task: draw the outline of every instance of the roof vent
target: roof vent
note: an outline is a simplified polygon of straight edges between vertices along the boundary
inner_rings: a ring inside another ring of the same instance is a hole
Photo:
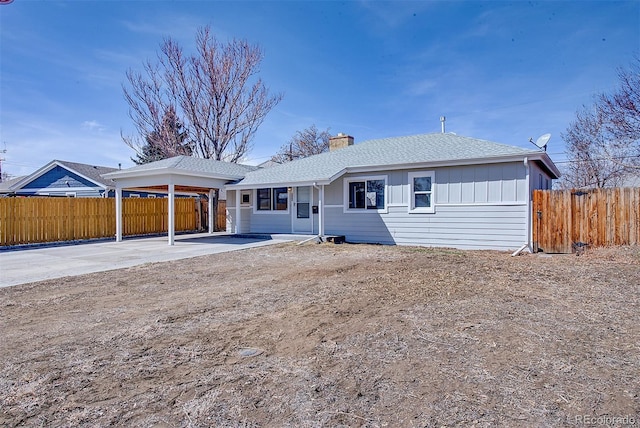
[[[444,116],[440,116],[441,127],[441,131],[444,135],[445,131],[445,125],[446,117]]]

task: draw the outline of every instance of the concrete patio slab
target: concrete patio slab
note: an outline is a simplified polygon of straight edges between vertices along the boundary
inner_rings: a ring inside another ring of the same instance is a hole
[[[294,235],[267,235],[238,237],[224,233],[208,234],[208,233],[177,235],[173,246],[168,246],[166,236],[149,237],[128,239],[118,243],[113,241],[103,241],[68,245],[35,247],[5,250],[0,251],[0,287],[4,287],[43,280],[123,268],[149,263],[181,259],[276,244],[295,240],[301,238]]]

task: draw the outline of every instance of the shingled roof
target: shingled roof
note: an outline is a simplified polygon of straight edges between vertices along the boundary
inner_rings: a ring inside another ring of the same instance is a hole
[[[119,170],[115,168],[72,162],[60,160],[54,160],[54,162],[95,182],[103,185],[107,187],[112,187],[114,184],[112,180],[103,178],[102,175]]]
[[[474,162],[483,163],[505,159],[532,157],[548,160],[549,165],[553,165],[544,151],[532,150],[453,134],[435,133],[371,140],[336,150],[263,169],[256,170],[246,174],[245,178],[234,185],[241,187],[251,187],[290,183],[328,183],[349,170],[369,168],[376,169],[386,167],[390,169],[409,168],[413,165],[420,166],[431,164],[435,166],[444,164],[451,165]]]
[[[151,174],[162,171],[163,172],[169,171],[180,172],[187,174],[196,174],[202,176],[206,176],[225,177],[229,179],[237,180],[242,178],[249,172],[256,170],[258,167],[208,159],[198,158],[190,156],[178,156],[132,167],[125,170],[120,170],[107,174],[105,178],[114,178],[123,177],[131,175],[140,175]]]

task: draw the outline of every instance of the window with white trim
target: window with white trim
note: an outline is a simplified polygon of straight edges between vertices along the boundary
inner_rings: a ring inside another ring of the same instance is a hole
[[[345,179],[344,185],[345,199],[344,203],[348,211],[352,212],[374,210],[381,212],[386,210],[386,200],[387,176],[372,176],[370,177],[352,177]]]
[[[435,171],[421,171],[419,172],[408,172],[410,202],[409,209],[409,213],[435,213],[434,208],[435,196],[434,192],[435,182]]]
[[[241,194],[241,205],[246,206],[250,205],[250,192],[248,191],[242,191]]]
[[[262,188],[256,190],[256,211],[288,211],[288,191],[287,187],[280,187],[278,188]]]

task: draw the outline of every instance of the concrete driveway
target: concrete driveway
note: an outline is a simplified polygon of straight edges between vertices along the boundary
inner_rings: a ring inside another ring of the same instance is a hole
[[[239,250],[291,241],[300,238],[293,235],[277,235],[254,237],[237,237],[224,233],[210,234],[209,233],[178,235],[173,246],[168,246],[166,236],[126,239],[119,243],[108,241],[70,245],[35,247],[0,251],[0,287],[4,287],[43,280],[123,268],[143,264],[188,258],[217,253]]]

